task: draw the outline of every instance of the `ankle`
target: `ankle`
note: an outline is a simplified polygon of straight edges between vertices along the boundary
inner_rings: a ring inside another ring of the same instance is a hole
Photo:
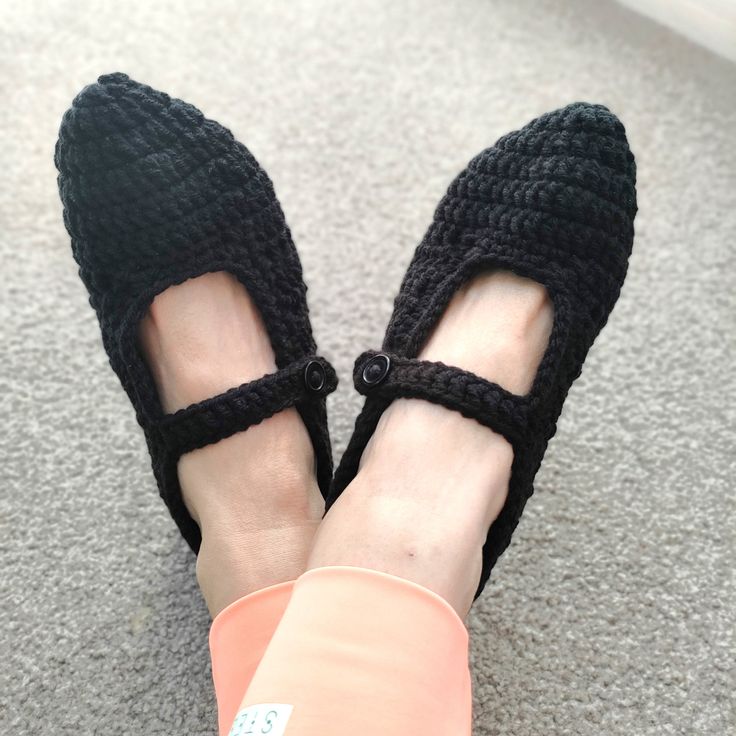
[[[223,536],[230,538],[243,538],[248,535],[320,521],[324,511],[324,502],[314,475],[306,472],[288,459],[280,463],[269,462],[269,469],[246,468],[236,477],[224,477],[211,486],[199,483],[197,505],[190,504],[192,515],[199,524],[203,540]],[[202,503],[202,495],[209,497]],[[185,501],[192,496],[185,495]]]
[[[257,590],[296,578],[304,571],[314,535],[324,511],[324,503],[316,481],[311,443],[295,410],[287,410],[248,430],[182,457],[179,467],[183,495],[192,515],[200,526],[202,541],[197,561],[197,578],[209,609],[213,616],[232,602]]]
[[[303,422],[295,409],[287,409],[242,432],[182,456],[179,461],[178,470],[184,500],[190,513],[205,534],[208,527],[215,529],[225,528],[244,532],[321,518],[324,504],[316,479],[313,446]]]
[[[294,579],[304,571],[314,535],[324,510],[324,503],[315,477],[313,451],[307,431],[294,408],[280,413],[247,430],[183,456],[178,463],[184,501],[200,528],[202,541],[197,561],[197,578],[209,609],[213,616],[235,600],[261,588]]]
[[[359,472],[325,517],[316,538],[309,566],[349,565],[374,569],[408,579],[439,594],[463,617],[467,614],[480,579],[483,546],[490,525],[502,508],[506,498],[513,452],[507,441],[487,428],[442,407],[416,400],[400,400],[393,403],[384,414],[363,457]],[[453,502],[461,494],[463,503]]]
[[[213,618],[227,606],[245,596],[270,586],[294,580],[305,571],[309,553],[319,520],[302,521],[293,525],[283,524],[276,528],[245,532],[227,525],[216,528],[211,523],[203,537],[196,564],[197,580],[208,608]]]
[[[319,526],[307,564],[307,569],[342,565],[375,570],[403,578],[422,586],[439,595],[451,605],[462,619],[467,615],[480,579],[482,558],[481,552],[486,530],[480,530],[472,520],[444,517],[431,500],[418,498],[415,502],[405,496],[393,495],[364,474],[359,474],[343,493]]]

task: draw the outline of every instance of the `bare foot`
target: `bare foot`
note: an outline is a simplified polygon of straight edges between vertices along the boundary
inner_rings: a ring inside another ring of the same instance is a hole
[[[489,527],[504,506],[514,451],[505,439],[488,428],[442,406],[416,399],[399,399],[386,410],[364,452],[359,473],[330,510],[318,532],[309,562],[310,568],[326,565],[351,565],[381,570],[416,582],[442,595],[463,618],[467,614],[480,579],[483,547]],[[551,334],[554,308],[543,286],[508,272],[500,271],[479,275],[455,294],[418,357],[469,370],[517,394],[528,393]]]
[[[324,507],[315,476],[313,448],[308,433],[296,409],[288,409],[238,434],[182,456],[177,467],[185,504],[202,531],[202,542],[197,562],[197,577],[212,616],[234,600],[262,587],[296,578],[304,571],[311,543]],[[275,371],[275,358],[263,320],[243,285],[229,273],[209,273],[172,287],[157,296],[140,326],[139,338],[165,411],[169,413]]]

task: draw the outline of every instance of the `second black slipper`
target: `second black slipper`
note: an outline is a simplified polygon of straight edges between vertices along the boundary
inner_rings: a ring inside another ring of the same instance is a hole
[[[614,306],[624,280],[633,241],[633,222],[636,211],[635,164],[621,122],[603,106],[577,103],[538,118],[475,157],[451,185],[405,275],[381,350],[366,352],[357,359],[354,374],[355,387],[367,397],[347,449],[338,468],[327,503],[328,510],[356,474],[364,450],[384,410],[397,398],[419,398],[451,408],[503,435],[513,447],[514,457],[506,504],[489,530],[483,553],[483,567],[477,595],[481,592],[495,563],[507,546],[533,488],[533,483],[571,384],[580,373],[587,353]],[[545,285],[555,310],[552,333],[529,394],[514,395],[498,385],[459,368],[416,359],[454,293],[479,272],[502,268]]]

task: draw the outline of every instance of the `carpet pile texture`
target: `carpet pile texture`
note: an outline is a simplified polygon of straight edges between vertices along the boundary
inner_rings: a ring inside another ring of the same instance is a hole
[[[127,399],[109,367],[63,230],[52,156],[60,117],[78,90],[101,74],[119,70],[192,103],[228,127],[249,147],[273,179],[303,261],[313,324],[321,352],[338,368],[342,384],[328,402],[336,459],[343,450],[362,399],[350,387],[353,358],[380,342],[400,279],[449,182],[474,154],[538,114],[576,100],[605,103],[623,120],[637,160],[639,207],[633,256],[622,297],[571,393],[520,527],[471,617],[476,735],[621,734],[725,734],[733,724],[734,496],[736,429],[736,66],[615,4],[604,0],[389,0],[206,1],[110,4],[65,0],[53,3],[6,2],[0,42],[0,135],[3,176],[0,185],[0,544],[3,571],[0,577],[0,731],[4,734],[214,734],[215,710],[207,652],[208,615],[196,589],[193,557],[156,494],[144,442]]]

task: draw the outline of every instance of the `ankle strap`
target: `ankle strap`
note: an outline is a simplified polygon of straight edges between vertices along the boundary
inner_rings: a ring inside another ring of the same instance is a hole
[[[528,434],[531,405],[527,398],[513,394],[498,385],[467,371],[441,363],[403,357],[384,352],[366,351],[356,359],[353,377],[356,389],[366,396],[379,399],[387,403],[398,398],[419,398],[444,406],[478,422],[504,437],[516,448],[523,445]]]
[[[329,362],[320,357],[307,357],[295,362],[281,370],[227,391],[221,394],[162,417],[156,425],[160,437],[167,449],[177,456],[219,441],[260,422],[286,408],[320,400],[337,387],[337,376]]]

